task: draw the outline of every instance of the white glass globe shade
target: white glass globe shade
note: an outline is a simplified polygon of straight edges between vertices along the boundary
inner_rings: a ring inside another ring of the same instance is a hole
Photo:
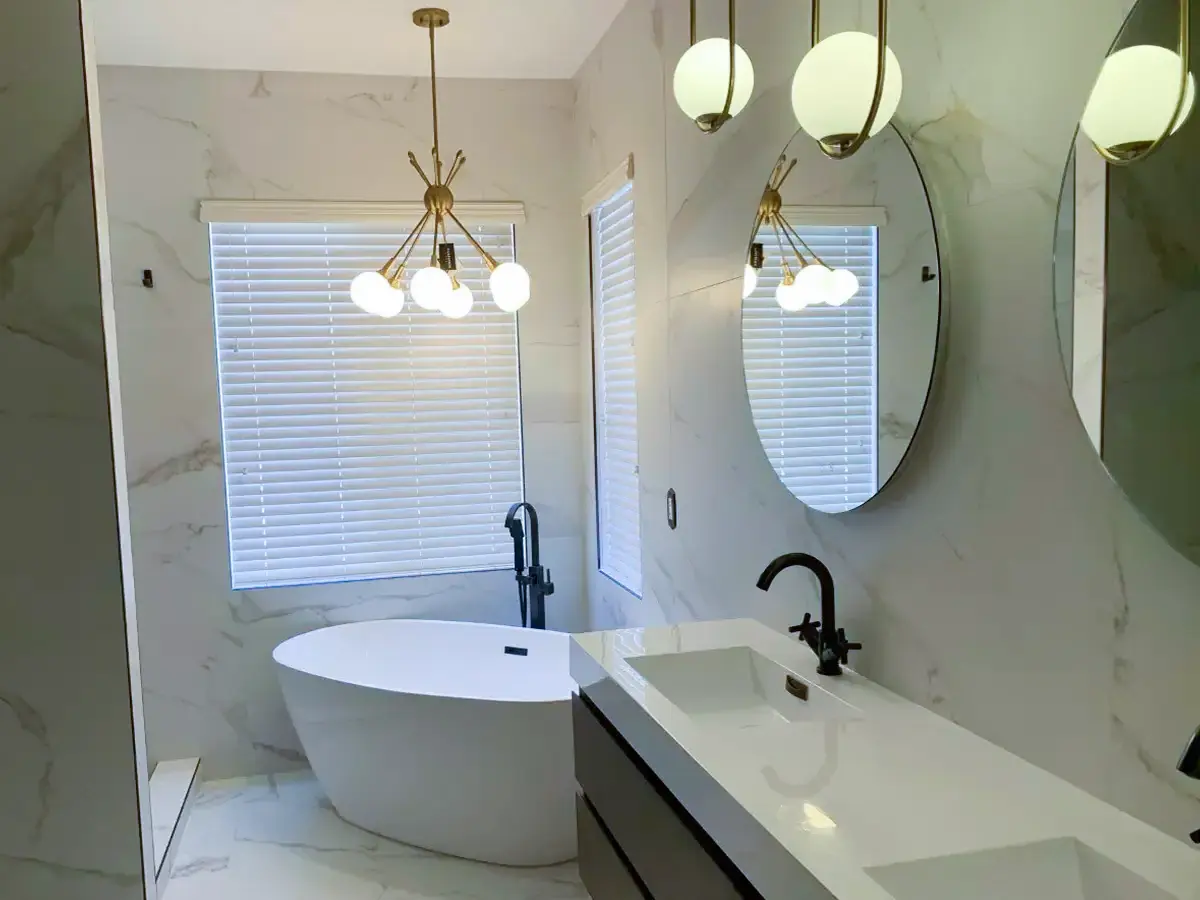
[[[794,283],[789,285],[781,282],[776,289],[775,297],[778,304],[784,311],[795,312],[802,310],[809,304],[805,291]]]
[[[431,266],[420,270],[413,276],[410,286],[410,292],[414,301],[421,307],[428,310],[440,310],[453,291],[450,277],[446,272],[439,268]]]
[[[747,264],[744,271],[742,299],[747,299],[756,290],[758,282],[758,271],[752,266]]]
[[[1121,50],[1107,58],[1096,81],[1081,121],[1081,128],[1097,146],[1107,149],[1153,142],[1164,132],[1178,101],[1182,62],[1178,54],[1162,46],[1140,45]],[[1189,72],[1183,108],[1171,128],[1172,133],[1180,128],[1192,110],[1195,97],[1195,79]]]
[[[386,307],[388,301],[387,294],[392,290],[386,278],[377,271],[371,271],[360,274],[353,279],[350,286],[350,296],[353,303],[365,312],[376,315],[382,315],[380,311]]]
[[[793,110],[800,127],[810,136],[820,141],[838,137],[856,136],[866,123],[876,83],[878,42],[875,36],[853,31],[834,34],[818,43],[801,61],[793,79],[791,99]],[[885,127],[896,112],[902,93],[902,75],[899,62],[889,47],[886,51],[885,77],[881,102],[869,135],[875,135]]]
[[[694,44],[679,60],[674,73],[674,94],[678,105],[689,118],[696,120],[708,115],[719,115],[724,109],[729,86],[729,41],[724,38],[710,38]],[[734,117],[745,108],[753,92],[754,74],[750,57],[739,45],[735,45],[735,83],[729,114]]]
[[[839,307],[844,305],[852,299],[858,292],[860,285],[858,277],[851,271],[847,269],[834,269],[829,277],[828,282],[829,289],[828,302],[831,306]]]
[[[460,284],[458,288],[453,290],[441,307],[441,312],[449,319],[461,319],[466,317],[472,310],[474,303],[474,297],[472,291],[465,285]]]
[[[833,273],[823,265],[812,263],[803,268],[796,274],[795,285],[805,295],[806,305],[814,305],[829,302],[831,295],[831,285]]]
[[[389,285],[386,291],[379,299],[376,314],[384,318],[394,318],[402,311],[405,301],[405,294],[402,288],[393,288]]]
[[[518,263],[507,262],[500,265],[492,272],[490,280],[490,289],[496,305],[505,312],[516,312],[527,303],[531,295],[531,279],[526,269]]]

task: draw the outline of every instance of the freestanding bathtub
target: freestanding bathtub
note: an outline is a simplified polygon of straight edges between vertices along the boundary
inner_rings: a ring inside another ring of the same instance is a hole
[[[273,651],[286,705],[317,778],[339,814],[352,824],[404,843],[460,857],[515,866],[551,865],[576,856],[569,635],[490,625],[409,620],[347,624],[311,632],[284,642]]]

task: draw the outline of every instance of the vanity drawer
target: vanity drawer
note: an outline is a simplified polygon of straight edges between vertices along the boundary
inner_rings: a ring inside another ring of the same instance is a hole
[[[641,889],[614,847],[605,831],[591,811],[586,800],[581,796],[576,796],[578,834],[578,863],[581,876],[593,900],[653,900]]]
[[[740,900],[759,897],[755,892],[743,893],[693,831],[694,826],[680,818],[687,813],[675,809],[668,793],[620,741],[581,697],[574,698],[574,736],[576,760],[576,778],[587,799],[654,900]],[[601,894],[596,900],[610,900]]]

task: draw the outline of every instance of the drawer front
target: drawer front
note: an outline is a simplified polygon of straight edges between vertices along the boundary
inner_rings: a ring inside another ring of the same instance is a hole
[[[576,796],[579,850],[579,869],[584,884],[592,900],[653,900],[644,893],[621,859],[603,829],[592,813],[583,797]]]
[[[689,828],[588,706],[577,696],[574,702],[576,778],[589,801],[654,900],[740,900],[757,895],[742,894]]]

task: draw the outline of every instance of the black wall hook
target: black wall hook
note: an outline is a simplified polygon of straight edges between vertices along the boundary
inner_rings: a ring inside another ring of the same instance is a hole
[[[142,286],[148,289],[153,289],[155,285],[153,273],[151,269],[143,269]]]

